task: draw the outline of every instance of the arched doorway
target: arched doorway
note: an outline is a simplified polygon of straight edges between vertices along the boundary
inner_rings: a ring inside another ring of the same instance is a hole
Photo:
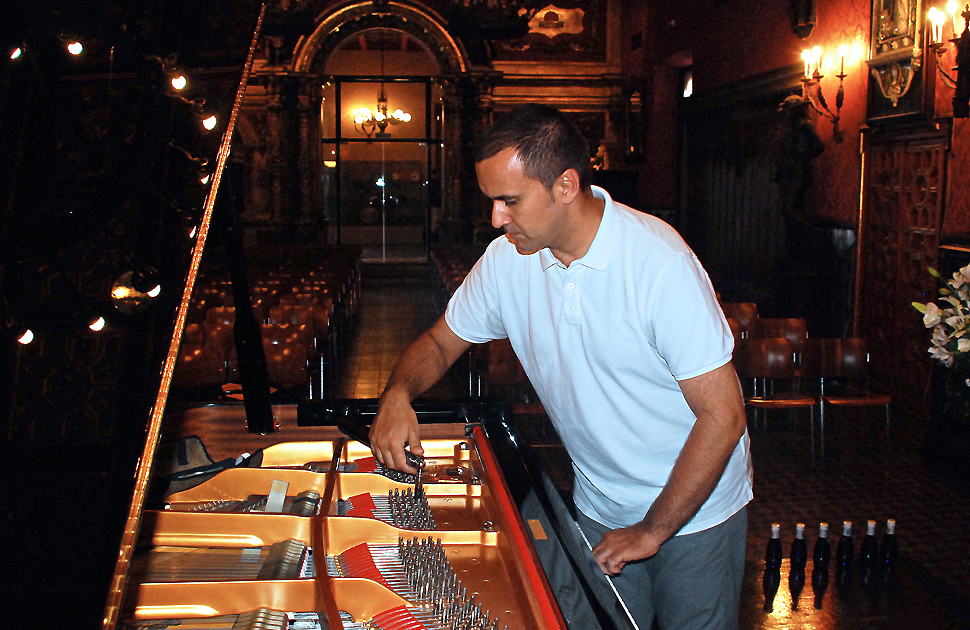
[[[322,20],[294,55],[294,71],[318,76],[321,85],[319,170],[320,198],[329,243],[362,244],[367,259],[426,258],[430,243],[435,239],[439,221],[456,168],[446,157],[449,146],[458,148],[461,131],[454,112],[454,79],[466,71],[462,47],[445,31],[440,16],[417,5],[383,5],[380,12],[366,10],[370,2],[335,11]]]
[[[342,41],[327,59],[321,104],[322,180],[326,189],[325,201],[332,242],[363,245],[366,259],[392,260],[424,258],[436,228],[441,196],[441,166],[443,161],[442,90],[434,78],[440,73],[435,61],[415,38],[392,28],[374,28],[355,33]]]

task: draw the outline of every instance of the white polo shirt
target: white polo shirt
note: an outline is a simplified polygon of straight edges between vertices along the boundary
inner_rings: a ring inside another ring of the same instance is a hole
[[[695,419],[676,381],[704,374],[729,362],[733,349],[733,337],[718,304],[706,272],[677,232],[661,220],[612,201],[606,191],[593,186],[593,195],[606,201],[602,221],[586,255],[565,267],[547,248],[528,256],[519,254],[503,235],[492,242],[450,301],[445,322],[460,338],[476,344],[507,336],[571,457],[576,475],[574,497],[578,510],[608,527],[627,527],[641,520],[662,489]],[[748,433],[744,433],[712,495],[678,534],[698,532],[723,522],[752,499]]]

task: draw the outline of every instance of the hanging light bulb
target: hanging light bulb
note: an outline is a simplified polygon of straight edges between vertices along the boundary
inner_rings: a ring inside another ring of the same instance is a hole
[[[156,282],[153,268],[136,272],[128,271],[117,278],[111,289],[110,296],[114,305],[118,311],[127,314],[139,313],[147,308],[154,298],[160,294],[161,288]]]
[[[76,56],[81,54],[83,51],[83,46],[80,41],[75,40],[67,44],[67,49],[69,53]]]
[[[29,344],[34,340],[34,335],[31,329],[26,328],[22,334],[18,337],[17,341],[23,345]]]
[[[93,331],[99,332],[105,328],[106,322],[103,316],[99,315],[89,323],[88,328]]]
[[[210,115],[203,119],[202,120],[202,124],[205,129],[209,131],[213,130],[217,124],[217,119],[215,115]]]
[[[19,59],[22,55],[23,51],[22,47],[17,47],[11,52],[10,57],[11,60],[15,60]]]
[[[171,77],[171,84],[174,89],[179,91],[184,89],[187,84],[187,80],[185,76],[181,74]]]

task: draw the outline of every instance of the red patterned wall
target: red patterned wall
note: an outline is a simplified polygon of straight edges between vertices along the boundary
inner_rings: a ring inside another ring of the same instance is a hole
[[[950,155],[947,188],[946,209],[944,214],[943,237],[944,242],[958,241],[965,244],[970,242],[970,119],[958,119],[953,122],[951,157]],[[944,92],[950,99],[952,90]]]
[[[870,7],[869,0],[818,0],[816,27],[804,40],[791,31],[790,3],[734,0],[713,8],[708,1],[690,0],[652,8],[630,8],[624,18],[624,70],[644,76],[643,68],[665,66],[677,59],[692,58],[695,94],[720,88],[801,63],[801,50],[818,45],[825,51],[835,51],[842,43],[851,49],[845,63],[845,99],[840,122],[844,137],[840,143],[833,138],[833,124],[812,113],[826,146],[824,156],[816,161],[816,185],[808,210],[821,221],[854,228],[858,217],[861,161],[859,150],[860,127],[865,123],[867,68],[864,62],[869,41]],[[676,197],[675,178],[664,167],[672,163],[677,144],[666,142],[676,107],[655,100],[647,109],[648,157],[639,180],[651,183],[644,191],[646,203],[662,205]],[[838,83],[833,66],[822,81],[822,90],[830,107],[834,107]],[[646,72],[647,80],[675,81],[677,77],[665,72]],[[630,50],[630,40],[641,32],[644,45],[638,50]],[[676,91],[668,91],[671,99],[678,99]],[[656,177],[659,168],[664,177]]]

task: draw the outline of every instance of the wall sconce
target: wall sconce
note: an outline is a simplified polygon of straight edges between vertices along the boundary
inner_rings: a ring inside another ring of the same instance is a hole
[[[836,142],[842,142],[842,133],[839,127],[840,111],[844,101],[844,91],[843,82],[846,75],[844,71],[845,58],[847,51],[845,46],[839,46],[840,66],[840,72],[837,76],[839,80],[839,85],[835,99],[835,112],[831,111],[827,104],[821,89],[821,80],[824,76],[821,69],[821,48],[817,46],[810,50],[806,48],[801,55],[804,63],[804,75],[802,79],[802,99],[807,102],[822,116],[829,119],[833,125],[833,137]]]
[[[5,297],[0,302],[0,329],[4,329],[9,330],[9,334],[21,344],[26,345],[32,342],[34,338],[34,333],[21,318],[17,317],[11,310]]]
[[[113,284],[110,293],[111,302],[119,312],[129,315],[143,312],[161,292],[161,288],[157,281],[157,272],[150,268],[133,271],[128,271],[119,276]]]
[[[930,46],[935,53],[941,79],[945,85],[955,90],[952,105],[954,118],[970,118],[970,4],[966,5],[965,10],[960,14],[963,18],[964,24],[963,32],[959,36],[955,35],[959,30],[956,10],[958,6],[955,0],[949,0],[946,13],[931,6],[926,17],[930,23],[932,42]],[[956,65],[953,69],[957,72],[956,80],[942,67],[941,58],[949,48],[949,43],[944,40],[944,29],[948,12],[953,26],[953,38],[948,40],[954,44],[956,51]]]
[[[69,33],[60,33],[58,38],[69,54],[73,56],[79,56],[84,50],[84,46],[81,40],[76,35]]]
[[[191,163],[196,175],[204,185],[208,182],[210,174],[208,168],[209,160],[205,157],[199,157],[195,156],[185,149],[175,144],[171,139],[167,145],[172,149],[181,154]]]
[[[193,115],[208,132],[212,130],[218,125],[218,120],[216,116],[213,112],[214,108],[207,106],[205,97],[197,100],[188,99],[178,94],[171,94],[171,96],[177,100],[190,106]]]

